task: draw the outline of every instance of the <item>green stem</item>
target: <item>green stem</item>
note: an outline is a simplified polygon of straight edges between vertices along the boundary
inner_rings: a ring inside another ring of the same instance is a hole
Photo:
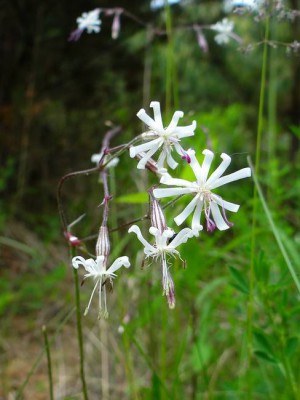
[[[256,187],[254,187],[253,200],[252,223],[251,247],[249,280],[249,295],[247,311],[247,356],[248,368],[251,363],[253,343],[252,336],[252,324],[253,320],[254,298],[254,269],[256,246],[257,211],[258,205],[257,192]],[[255,173],[258,177],[260,169],[261,147],[261,142],[263,127],[263,118],[266,83],[266,79],[268,55],[268,44],[267,44],[269,37],[269,20],[267,16],[265,27],[265,38],[263,52],[260,89],[259,102],[258,121],[257,132],[255,166]],[[249,390],[249,399],[253,390]],[[249,382],[251,389],[251,382]]]
[[[276,196],[272,196],[276,187],[277,181],[276,181],[278,173],[277,171],[278,169],[275,150],[276,146],[276,138],[277,134],[276,129],[276,122],[277,100],[277,72],[278,74],[276,63],[276,50],[272,46],[269,50],[269,65],[268,100],[268,145],[267,149],[268,155],[268,194],[267,198],[272,198],[276,202]],[[270,32],[272,36],[276,34],[275,30],[277,25],[277,21],[270,21]]]
[[[76,315],[77,325],[77,332],[79,348],[80,364],[80,376],[82,384],[82,389],[84,400],[88,400],[88,396],[86,382],[85,378],[84,363],[84,354],[83,341],[82,328],[81,317],[80,296],[78,270],[72,267],[73,270],[75,289]],[[76,254],[76,249],[72,246],[71,251],[72,259]]]
[[[169,116],[172,105],[172,101],[173,99],[173,104],[175,108],[179,106],[178,91],[177,77],[176,68],[176,64],[174,48],[174,44],[172,28],[172,17],[170,4],[165,0],[166,25],[166,30],[168,42],[167,47],[166,77],[166,114]]]
[[[38,355],[34,361],[31,368],[30,369],[21,385],[16,394],[15,399],[15,400],[19,400],[23,399],[23,393],[31,377],[39,365],[44,355],[45,349],[46,348],[43,348]],[[75,310],[73,307],[67,314],[66,316],[58,326],[56,330],[52,340],[50,341],[51,345],[54,342],[58,335],[69,320],[73,314]]]
[[[50,347],[48,339],[47,329],[45,325],[42,328],[43,335],[44,339],[44,345],[46,353],[47,358],[48,372],[49,388],[49,392],[50,400],[54,400],[53,387],[52,368],[51,358],[50,351]]]
[[[274,236],[278,246],[285,261],[289,271],[296,286],[300,294],[300,283],[297,272],[295,270],[292,263],[284,246],[281,238],[268,207],[260,186],[258,179],[254,171],[250,158],[248,158],[248,163],[252,170],[253,174],[253,178],[257,192],[261,202],[266,215],[268,221]]]

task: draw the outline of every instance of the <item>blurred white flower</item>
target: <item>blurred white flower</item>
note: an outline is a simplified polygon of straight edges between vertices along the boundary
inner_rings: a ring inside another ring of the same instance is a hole
[[[225,0],[224,3],[224,11],[226,12],[230,12],[236,9],[247,9],[251,11],[257,11],[262,5],[264,0]]]
[[[165,0],[151,0],[150,7],[154,10],[164,7],[165,3]],[[170,5],[180,3],[180,0],[167,0]]]
[[[84,12],[81,16],[77,18],[78,28],[78,29],[87,31],[87,33],[96,33],[100,32],[100,29],[101,21],[99,17],[100,15],[100,9],[98,8],[88,12]]]
[[[226,18],[223,19],[223,20],[213,25],[211,25],[211,29],[219,33],[215,36],[215,41],[220,45],[228,43],[232,33],[234,27],[234,23]]]
[[[218,168],[208,177],[210,168],[214,155],[214,153],[207,149],[203,151],[205,157],[201,167],[195,155],[195,151],[190,149],[188,152],[191,160],[190,165],[197,180],[192,182],[182,179],[174,179],[168,174],[163,175],[160,181],[162,184],[177,186],[170,188],[154,189],[153,193],[156,198],[161,198],[173,196],[177,196],[183,194],[190,194],[195,195],[193,199],[179,215],[174,219],[177,225],[181,225],[194,210],[192,221],[192,230],[202,229],[201,220],[201,214],[203,209],[205,216],[208,231],[211,232],[217,228],[220,230],[226,230],[232,225],[227,219],[225,211],[237,212],[240,206],[226,201],[211,191],[230,182],[245,178],[251,176],[251,168],[245,168],[228,175],[222,176],[231,162],[231,158],[225,153],[221,154],[222,161]]]
[[[175,249],[181,244],[187,242],[188,239],[194,236],[194,232],[188,228],[182,229],[177,235],[171,228],[167,228],[161,233],[158,228],[150,227],[149,231],[155,238],[155,244],[151,245],[143,236],[138,225],[132,225],[128,231],[129,233],[134,232],[139,240],[144,246],[144,253],[147,258],[152,258],[156,261],[160,260],[162,268],[162,278],[163,294],[166,295],[170,309],[175,307],[175,293],[173,280],[169,272],[168,257],[169,256],[181,258],[179,251]]]
[[[81,264],[87,272],[84,276],[84,279],[91,277],[96,281],[95,285],[92,291],[88,305],[85,310],[84,316],[88,313],[91,302],[94,294],[98,286],[99,294],[99,319],[101,316],[106,317],[108,316],[106,300],[106,288],[105,284],[107,279],[109,279],[111,284],[113,278],[114,279],[117,275],[114,272],[123,266],[127,268],[131,266],[127,256],[120,257],[116,259],[110,267],[106,270],[105,260],[105,256],[101,255],[97,256],[96,260],[92,259],[85,259],[81,256],[77,256],[72,259],[72,264],[75,269],[78,269]]]
[[[103,155],[103,153],[95,153],[97,154],[93,154],[91,158],[91,162],[96,163],[98,166],[99,161],[102,159]],[[119,164],[119,158],[115,157],[111,161],[110,160],[106,166],[106,168],[112,168]],[[104,164],[106,163],[109,157],[107,156],[105,156],[104,159]]]
[[[130,147],[129,151],[132,158],[138,155],[142,155],[142,156],[137,166],[138,169],[144,169],[146,164],[157,151],[162,147],[162,150],[157,162],[157,166],[158,170],[163,170],[165,160],[167,160],[167,164],[173,169],[177,167],[178,163],[173,158],[171,153],[173,149],[184,159],[188,159],[187,153],[180,144],[181,138],[193,136],[196,126],[196,122],[193,121],[192,125],[180,127],[178,125],[178,121],[185,114],[181,111],[177,111],[175,112],[171,121],[167,128],[164,128],[161,115],[160,103],[154,100],[149,106],[153,108],[154,116],[154,120],[149,116],[143,108],[137,114],[138,118],[140,119],[148,126],[149,130],[141,135],[143,139],[150,140],[143,144]]]
[[[84,30],[86,30],[88,34],[89,33],[96,33],[100,32],[101,21],[100,18],[100,11],[102,11],[98,8],[89,12],[85,12],[79,17],[78,17],[76,21],[78,25],[78,28],[72,32],[71,33],[69,39],[71,41],[77,41],[80,37]]]

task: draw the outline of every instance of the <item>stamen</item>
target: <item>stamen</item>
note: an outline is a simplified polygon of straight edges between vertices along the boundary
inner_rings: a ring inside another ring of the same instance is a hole
[[[91,295],[89,301],[88,305],[85,310],[84,315],[85,316],[86,316],[89,310],[91,303],[92,299],[96,289],[99,282],[99,279],[98,279],[94,287]],[[100,286],[100,291],[101,289],[101,284]]]
[[[206,221],[207,231],[211,233],[212,232],[216,229],[216,225],[210,217],[211,211],[210,202],[208,208],[206,203],[204,209],[204,210]]]

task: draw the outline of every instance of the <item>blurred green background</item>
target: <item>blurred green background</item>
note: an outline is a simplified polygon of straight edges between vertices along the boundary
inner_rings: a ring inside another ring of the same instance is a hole
[[[113,1],[63,1],[3,0],[0,6],[0,69],[1,73],[0,110],[0,252],[0,360],[1,366],[0,399],[48,399],[46,358],[37,359],[43,346],[41,327],[46,324],[51,338],[55,395],[56,399],[81,399],[74,313],[66,322],[62,322],[74,304],[72,276],[67,246],[62,233],[56,205],[56,189],[60,177],[68,172],[92,167],[91,155],[99,151],[103,137],[111,125],[122,125],[122,131],[113,141],[113,145],[125,143],[141,132],[142,127],[135,114],[141,107],[148,109],[151,100],[161,101],[166,124],[174,111],[180,109],[185,112],[183,124],[197,120],[196,136],[183,142],[184,148],[193,147],[200,153],[206,146],[216,153],[216,166],[222,151],[232,156],[231,172],[247,166],[247,154],[255,160],[261,73],[266,18],[257,19],[254,13],[233,13],[226,16],[235,22],[235,32],[244,40],[241,46],[233,40],[223,48],[214,41],[214,32],[203,29],[209,48],[207,54],[199,48],[195,31],[177,27],[214,24],[225,16],[222,1],[191,1],[165,9],[151,10],[149,0]],[[160,266],[154,264],[141,271],[143,256],[138,242],[123,229],[111,234],[112,258],[124,255],[131,256],[132,267],[119,273],[113,293],[109,297],[110,319],[98,322],[96,304],[83,322],[88,390],[91,399],[275,399],[300,399],[299,377],[299,295],[260,202],[257,209],[257,223],[252,225],[253,181],[247,180],[223,188],[222,197],[242,205],[240,211],[229,218],[236,225],[229,231],[203,234],[182,247],[182,257],[188,261],[186,271],[177,260],[172,271],[176,287],[176,309],[168,310],[165,298],[161,296]],[[276,14],[269,20],[271,45],[267,46],[265,101],[263,110],[260,179],[269,209],[289,258],[299,277],[299,207],[300,61],[299,54],[287,50],[287,44],[300,40],[299,16],[293,20],[281,18]],[[147,202],[121,196],[146,191],[158,179],[136,169],[136,161],[123,154],[119,166],[109,172],[109,181],[115,202],[111,202],[110,229],[145,214]],[[64,186],[63,201],[70,222],[85,212],[86,216],[74,229],[74,234],[83,237],[97,233],[101,221],[103,192],[97,175],[72,179]],[[142,20],[146,27],[122,15],[120,38],[111,40],[111,17],[102,16],[101,34],[83,34],[78,42],[68,42],[69,33],[76,28],[76,17],[96,7],[122,7]],[[152,29],[166,30],[167,14],[172,20],[171,36],[154,34]],[[172,220],[184,202],[166,210],[169,225],[175,228]],[[87,282],[81,290],[83,310],[89,298],[91,285]],[[253,236],[255,240],[254,278],[249,271]],[[300,9],[298,0],[284,3],[288,9]],[[185,177],[189,170],[182,165],[178,174]],[[94,253],[94,241],[88,241],[88,251]],[[35,359],[39,361],[29,377]],[[249,317],[249,301],[253,307]]]

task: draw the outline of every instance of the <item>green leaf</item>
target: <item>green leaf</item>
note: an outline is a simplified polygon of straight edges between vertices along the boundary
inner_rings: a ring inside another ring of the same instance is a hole
[[[297,349],[299,343],[299,339],[296,337],[290,337],[287,341],[286,345],[285,352],[288,357],[290,357],[294,355]]]
[[[270,356],[275,357],[273,349],[271,344],[267,335],[266,335],[262,332],[258,331],[254,331],[253,333],[256,343],[259,348],[259,350],[261,350],[268,354]]]
[[[134,193],[122,196],[119,197],[114,200],[118,203],[137,204],[141,204],[148,203],[149,199],[148,193],[146,192],[137,192],[139,193]]]
[[[260,251],[254,263],[254,271],[257,279],[266,283],[269,281],[270,264],[266,262],[265,257],[265,255],[263,251]]]
[[[254,353],[257,357],[264,360],[274,364],[278,364],[277,363],[276,359],[272,357],[272,356],[267,353],[263,351],[257,350],[255,350]]]
[[[243,276],[239,270],[233,267],[229,267],[229,270],[231,274],[232,279],[233,279],[231,283],[236,289],[245,294],[249,294],[249,285],[247,281],[244,276]]]

